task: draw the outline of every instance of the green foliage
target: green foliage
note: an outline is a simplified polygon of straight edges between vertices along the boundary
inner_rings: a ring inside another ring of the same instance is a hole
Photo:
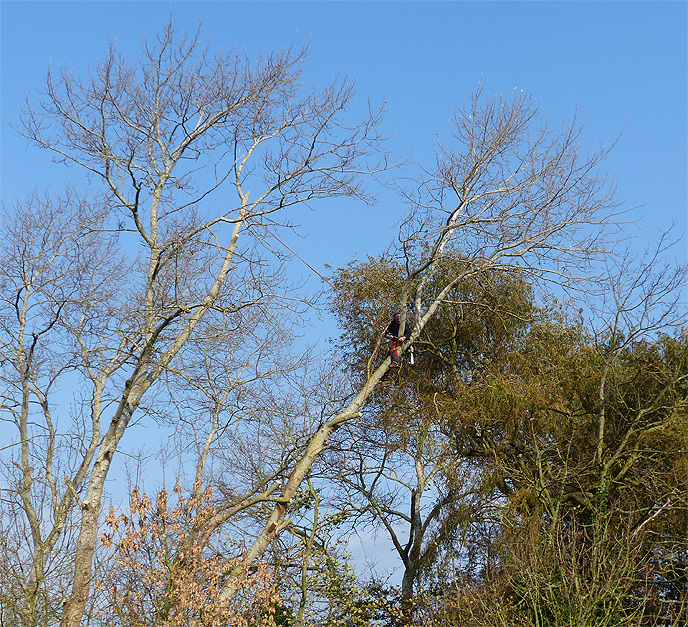
[[[293,627],[295,615],[291,608],[280,603],[273,603],[273,611],[272,615],[274,623],[276,627]]]
[[[500,517],[499,549],[490,566],[483,560],[482,581],[489,567],[503,580],[504,594],[509,596],[530,625],[611,625],[668,624],[686,610],[688,559],[688,503],[686,463],[688,435],[686,380],[688,367],[685,338],[663,336],[656,339],[610,344],[592,341],[581,329],[548,323],[537,325],[524,337],[522,347],[511,352],[507,369],[492,368],[482,380],[471,381],[443,404],[457,457],[472,454],[486,487],[498,500],[493,514]]]
[[[415,343],[420,353],[414,367],[403,366],[395,383],[375,393],[368,410],[376,417],[368,425],[385,433],[376,440],[387,450],[415,450],[432,435],[434,461],[443,466],[438,476],[446,502],[427,539],[416,581],[427,581],[425,610],[416,609],[415,618],[427,615],[455,625],[684,625],[688,610],[688,343],[686,334],[650,336],[614,328],[606,336],[586,329],[579,318],[569,316],[565,307],[535,307],[531,289],[519,273],[494,271],[471,276],[455,287]],[[351,264],[340,272],[336,281],[356,300],[355,308],[340,299],[332,307],[344,330],[346,360],[353,373],[365,376],[367,361],[375,349],[378,328],[371,328],[369,317],[382,318],[383,329],[399,297],[403,267],[381,258]],[[440,265],[429,280],[443,284],[463,269],[459,257]],[[477,483],[474,493],[457,495],[468,479]]]

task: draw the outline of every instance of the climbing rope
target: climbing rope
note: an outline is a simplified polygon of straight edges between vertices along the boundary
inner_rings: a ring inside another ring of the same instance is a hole
[[[282,240],[264,224],[258,224],[264,229],[266,233],[272,237],[297,258],[323,281],[338,293],[353,304],[358,310],[365,317],[375,325],[379,322],[363,309],[347,294],[342,291],[327,278],[319,272],[302,257]]]
[[[322,519],[318,524],[312,537],[314,538],[326,519],[341,482],[346,465],[353,446],[362,413],[361,411],[367,399],[369,386],[374,364],[379,352],[384,331],[378,337],[373,357],[369,361],[366,370],[366,382],[363,392],[363,400],[360,407],[351,433],[352,438],[339,471],[334,490],[329,500]],[[260,224],[268,235],[272,237],[321,279],[339,294],[352,303],[365,318],[372,321],[375,327],[379,323],[373,318],[363,309],[347,294],[343,292],[326,277],[319,272],[301,256],[289,246],[265,225]],[[304,562],[312,546],[312,538],[308,544],[308,549],[304,557]]]

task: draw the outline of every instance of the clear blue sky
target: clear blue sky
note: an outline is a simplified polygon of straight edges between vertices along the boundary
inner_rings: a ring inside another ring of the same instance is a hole
[[[488,92],[506,92],[515,87],[530,89],[554,123],[569,117],[576,105],[586,126],[589,145],[610,141],[623,130],[621,142],[607,163],[629,205],[642,205],[649,239],[674,219],[686,230],[687,205],[687,4],[683,2],[239,2],[102,1],[64,2],[3,1],[0,6],[2,26],[2,131],[1,192],[5,203],[22,196],[35,185],[44,186],[75,175],[74,170],[48,165],[45,154],[26,147],[7,125],[15,119],[25,91],[39,87],[49,63],[66,64],[82,70],[104,56],[108,37],[130,56],[136,55],[141,38],[150,35],[172,15],[179,26],[202,21],[205,36],[224,49],[235,43],[252,54],[297,40],[311,44],[306,70],[319,83],[343,71],[355,78],[361,102],[387,100],[386,131],[394,137],[392,147],[425,163],[432,159],[433,143],[446,135],[452,109],[481,78]],[[301,218],[309,238],[296,243],[314,266],[341,265],[354,256],[377,252],[388,241],[399,212],[395,197],[385,194],[374,210],[362,209],[371,228],[361,229],[361,208],[345,202]]]

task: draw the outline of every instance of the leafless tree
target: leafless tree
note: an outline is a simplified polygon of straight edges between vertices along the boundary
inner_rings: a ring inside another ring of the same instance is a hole
[[[2,400],[3,418],[16,428],[15,446],[8,445],[4,453],[17,452],[3,468],[7,489],[2,493],[3,522],[15,531],[7,537],[20,540],[16,553],[14,580],[22,593],[16,595],[15,604],[24,625],[54,620],[69,575],[64,555],[75,549],[74,504],[88,470],[89,459],[100,435],[89,432],[84,413],[88,401],[74,413],[74,428],[68,429],[69,415],[57,409],[54,399],[60,396],[61,389],[79,380],[81,367],[79,339],[117,310],[116,279],[129,271],[119,257],[112,236],[97,237],[104,216],[70,192],[60,197],[30,197],[25,204],[17,204],[2,225],[2,335],[0,350],[2,357]],[[48,580],[57,588],[51,601],[45,589]],[[65,326],[73,325],[78,332],[71,337],[64,333]],[[115,350],[114,365],[121,365],[124,357]],[[15,512],[23,512],[23,521]]]
[[[410,406],[403,412],[396,406],[396,425],[388,424],[383,428],[370,422],[380,419],[380,414],[371,415],[355,434],[355,444],[335,468],[346,465],[338,479],[342,484],[341,491],[349,493],[351,501],[341,506],[356,527],[362,526],[371,521],[376,522],[391,541],[403,567],[401,586],[402,621],[406,624],[412,623],[414,589],[423,571],[428,572],[437,556],[439,545],[446,543],[448,535],[453,535],[454,529],[444,528],[444,521],[456,522],[445,516],[446,509],[460,505],[466,507],[477,492],[477,483],[472,481],[470,473],[453,457],[442,433],[440,422],[422,408]]]
[[[377,129],[382,111],[372,111],[360,122],[349,123],[344,110],[355,94],[349,80],[338,79],[321,89],[305,87],[301,67],[307,51],[291,47],[270,52],[253,61],[237,51],[216,54],[202,44],[199,32],[178,33],[170,22],[152,42],[144,42],[139,62],[129,62],[112,45],[104,60],[83,76],[67,68],[49,72],[38,100],[28,99],[18,129],[29,143],[49,151],[57,162],[80,167],[93,191],[88,198],[34,199],[8,209],[2,239],[2,301],[3,419],[17,428],[10,450],[8,486],[2,498],[20,510],[31,532],[31,542],[20,549],[24,563],[29,565],[17,611],[24,625],[49,624],[59,615],[62,625],[80,625],[89,598],[105,482],[124,435],[137,416],[154,405],[170,377],[196,385],[184,371],[194,344],[219,353],[238,326],[280,299],[281,293],[253,253],[252,241],[266,237],[265,226],[289,222],[288,207],[342,194],[367,201],[362,175],[386,167]],[[67,531],[74,530],[63,598],[50,602],[50,612],[39,616],[36,600]],[[231,383],[223,390],[201,389],[210,404],[227,403],[226,391],[236,392]],[[242,366],[251,364],[251,348],[246,348]],[[228,380],[239,384],[243,376],[233,371]],[[258,335],[271,325],[264,317]],[[259,352],[260,339],[251,345]]]

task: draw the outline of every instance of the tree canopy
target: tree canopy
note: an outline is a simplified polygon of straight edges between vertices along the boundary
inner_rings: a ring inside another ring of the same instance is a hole
[[[278,48],[254,59],[237,50],[215,54],[201,45],[199,31],[178,31],[170,22],[129,61],[113,46],[89,72],[68,68],[48,72],[42,91],[28,98],[16,129],[33,146],[86,175],[58,189],[40,189],[4,208],[0,239],[0,420],[13,437],[0,462],[0,623],[1,627],[191,625],[665,625],[684,625],[687,608],[687,439],[688,322],[680,294],[686,270],[663,262],[666,239],[645,259],[623,254],[617,234],[621,204],[602,167],[609,147],[586,151],[577,119],[552,127],[528,93],[489,96],[479,85],[455,111],[433,162],[391,182],[400,202],[398,233],[381,254],[333,271],[325,297],[341,328],[341,339],[329,348],[304,347],[295,329],[324,302],[291,280],[284,263],[290,252],[275,252],[276,234],[292,228],[294,208],[342,196],[371,204],[379,177],[397,171],[382,134],[383,111],[370,106],[357,118],[348,110],[355,97],[352,81],[343,76],[322,87],[309,86],[304,73],[305,47]],[[135,455],[134,431],[158,425],[178,448],[160,451],[180,468],[171,486],[130,485],[129,506],[109,502],[108,486],[119,459]],[[387,535],[404,570],[399,588],[356,571],[344,549],[348,535],[366,530]],[[394,310],[401,313],[398,365],[384,333]]]

